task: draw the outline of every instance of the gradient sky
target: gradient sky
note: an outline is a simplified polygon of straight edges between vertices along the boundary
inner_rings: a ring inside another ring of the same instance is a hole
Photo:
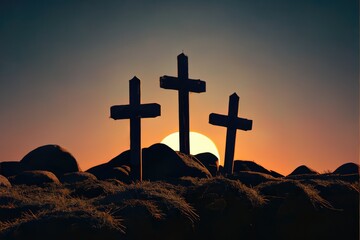
[[[269,169],[288,174],[298,166],[304,164],[321,172],[328,170],[332,171],[344,162],[359,162],[359,3],[354,0],[313,0],[291,1],[286,0],[224,1],[21,1],[2,0],[0,6],[0,161],[20,160],[26,153],[39,146],[47,144],[59,144],[76,156],[83,171],[94,165],[106,162],[129,147],[129,122],[109,119],[109,106],[128,103],[128,80],[135,75],[142,80],[142,103],[158,102],[162,107],[162,116],[155,119],[143,119],[142,124],[142,146],[147,147],[159,141],[169,134],[178,130],[177,110],[177,92],[159,88],[159,77],[163,75],[176,75],[176,56],[183,51],[189,58],[189,77],[206,81],[208,92],[190,95],[190,129],[204,134],[214,141],[223,157],[226,129],[208,124],[208,115],[212,112],[223,114],[227,113],[229,95],[235,92],[240,96],[239,116],[254,120],[252,132],[238,131],[235,158],[254,161]]]

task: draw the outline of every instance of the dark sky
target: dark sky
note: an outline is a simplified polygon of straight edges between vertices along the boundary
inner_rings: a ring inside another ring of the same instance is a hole
[[[143,121],[143,146],[147,147],[177,130],[177,93],[159,88],[159,77],[163,75],[176,75],[176,56],[183,51],[189,56],[190,77],[199,78],[207,82],[207,93],[191,94],[191,130],[205,134],[215,142],[222,157],[224,151],[225,129],[207,124],[209,112],[226,113],[229,95],[236,91],[240,98],[240,116],[254,120],[254,129],[250,132],[238,132],[237,144],[235,156],[239,159],[253,160],[264,166],[287,174],[297,166],[304,164],[322,171],[333,170],[342,163],[350,161],[359,162],[359,4],[356,0],[266,1],[224,1],[0,1],[0,161],[21,159],[27,152],[39,146],[50,143],[59,144],[73,153],[85,170],[91,166],[107,161],[128,147],[129,123],[109,120],[109,106],[128,103],[128,81],[136,74],[142,81],[142,102],[157,102],[162,105],[162,117]]]

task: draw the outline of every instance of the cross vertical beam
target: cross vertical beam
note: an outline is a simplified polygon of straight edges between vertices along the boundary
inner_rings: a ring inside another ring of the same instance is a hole
[[[189,92],[187,89],[181,88],[180,87],[178,96],[179,112],[179,137],[180,151],[186,154],[190,154],[189,131],[189,96]],[[188,78],[188,57],[183,54],[181,54],[177,56],[178,66],[178,77],[180,81],[186,81]]]
[[[233,170],[233,163],[235,147],[236,139],[236,132],[237,130],[233,124],[229,124],[231,125],[227,127],[226,140],[225,152],[224,167],[226,172],[232,174]],[[238,115],[239,99],[238,95],[234,94],[229,97],[228,116],[230,120],[230,122],[232,122],[236,119]]]
[[[236,133],[237,129],[247,131],[252,129],[252,120],[241,118],[238,117],[239,100],[239,96],[235,93],[229,97],[228,116],[212,113],[209,116],[209,123],[213,125],[222,126],[227,127],[226,140],[225,152],[224,167],[226,174],[233,174],[233,166],[234,156],[236,137]]]
[[[141,118],[135,114],[130,117],[130,158],[131,168],[130,177],[133,179],[137,179],[142,182],[142,165],[141,142]],[[140,105],[140,81],[138,78],[134,78],[129,81],[129,99],[130,105],[134,110],[139,109]]]

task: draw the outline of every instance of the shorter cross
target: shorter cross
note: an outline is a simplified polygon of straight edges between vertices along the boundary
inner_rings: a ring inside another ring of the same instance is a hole
[[[227,127],[226,142],[225,153],[224,168],[226,174],[232,174],[233,172],[234,151],[235,149],[236,133],[237,129],[246,131],[248,130],[252,130],[252,120],[241,118],[238,117],[239,96],[234,92],[229,98],[228,116],[212,113],[209,116],[209,123],[213,125],[224,126],[222,127]]]
[[[140,80],[136,77],[135,77],[129,81],[129,105],[118,105],[110,107],[110,114],[111,118],[115,120],[122,119],[130,119],[130,154],[131,170],[130,174],[132,179],[142,181],[142,170],[141,137],[141,118],[153,118],[161,115],[161,106],[155,103],[145,104],[141,104],[140,97]]]

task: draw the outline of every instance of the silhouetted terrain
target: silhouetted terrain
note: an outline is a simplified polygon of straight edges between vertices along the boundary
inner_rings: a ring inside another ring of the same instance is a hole
[[[342,165],[333,173],[321,174],[309,171],[307,166],[300,167],[287,177],[279,177],[254,162],[248,161],[238,161],[234,174],[225,178],[215,171],[218,167],[213,155],[203,154],[199,156],[200,160],[194,157],[175,152],[161,144],[156,144],[144,150],[144,178],[149,180],[134,184],[129,177],[130,168],[128,158],[128,152],[124,152],[109,162],[93,168],[86,172],[61,170],[65,172],[55,174],[46,169],[62,162],[61,157],[53,161],[57,163],[47,164],[37,163],[38,168],[27,165],[27,169],[5,177],[0,174],[0,239],[285,239],[359,239],[359,165],[352,163]],[[9,173],[6,165],[0,164],[0,173]],[[67,152],[55,146],[42,149],[54,148],[57,157],[59,150]],[[37,158],[41,159],[41,151],[37,153]],[[64,155],[73,162],[72,156]],[[55,159],[49,154],[47,159]]]

